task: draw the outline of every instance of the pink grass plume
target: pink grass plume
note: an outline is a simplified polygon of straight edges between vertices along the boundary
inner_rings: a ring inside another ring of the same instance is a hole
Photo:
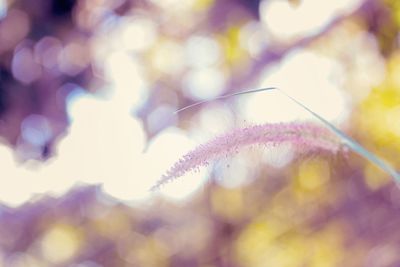
[[[198,102],[180,109],[176,113],[180,112],[198,105],[219,99],[223,99],[247,94],[275,90],[280,92],[291,100],[296,104],[311,114],[322,123],[326,127],[321,127],[314,124],[307,123],[271,124],[258,125],[232,131],[198,147],[184,156],[165,174],[161,178],[151,189],[153,190],[170,181],[202,166],[208,165],[211,161],[219,158],[222,156],[228,156],[242,147],[254,145],[274,145],[288,142],[293,144],[297,152],[305,153],[315,151],[326,151],[335,153],[343,147],[349,149],[363,157],[371,162],[393,177],[395,182],[400,186],[400,173],[385,161],[373,153],[369,151],[356,141],[324,118],[291,96],[281,89],[273,87],[241,91],[236,93],[220,96],[213,99]]]
[[[239,128],[217,137],[210,141],[199,146],[185,155],[170,168],[152,188],[154,190],[167,183],[189,172],[208,165],[213,161],[223,157],[229,156],[237,152],[242,148],[256,145],[271,146],[287,143],[292,144],[296,152],[303,154],[307,153],[324,151],[334,153],[338,152],[341,147],[341,143],[337,136],[327,129],[316,124],[312,123],[280,123],[276,124],[269,124],[257,125],[244,128]]]

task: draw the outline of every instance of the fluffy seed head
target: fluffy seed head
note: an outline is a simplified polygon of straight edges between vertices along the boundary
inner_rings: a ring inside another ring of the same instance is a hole
[[[265,124],[236,129],[217,137],[210,141],[199,146],[185,155],[170,168],[160,179],[152,189],[156,189],[168,182],[200,167],[209,165],[212,161],[222,157],[232,155],[240,149],[246,147],[254,145],[276,145],[290,142],[298,153],[306,153],[324,151],[335,153],[341,148],[341,143],[338,137],[327,129],[318,125],[311,123],[279,123],[277,124]]]

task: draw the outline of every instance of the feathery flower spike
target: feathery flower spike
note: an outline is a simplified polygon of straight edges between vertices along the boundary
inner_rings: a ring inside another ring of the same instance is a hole
[[[288,137],[292,137],[292,141],[297,145],[303,142],[303,146],[297,146],[302,148],[304,153],[311,150],[325,150],[335,152],[343,145],[344,145],[371,162],[393,177],[396,183],[400,184],[400,175],[395,169],[380,158],[366,149],[361,145],[331,123],[304,105],[281,89],[273,87],[265,88],[241,91],[233,94],[219,96],[213,99],[198,102],[180,109],[175,112],[176,113],[198,105],[216,100],[247,94],[264,91],[277,90],[286,96],[296,104],[304,109],[324,124],[327,128],[325,131],[329,129],[329,133],[335,135],[326,139],[331,146],[324,147],[317,145],[325,138],[319,139],[320,135],[316,135],[312,143],[305,142],[307,134],[301,132],[281,132],[282,135],[277,135],[275,140],[258,137],[258,139],[253,136],[240,135],[241,131],[256,133],[259,128],[267,127],[268,124],[246,128],[248,130],[239,129],[220,137],[201,146],[186,155],[169,170],[159,181],[152,189],[156,189],[161,185],[174,179],[193,169],[209,164],[209,161],[225,154],[229,155],[236,151],[238,147],[255,144],[271,144],[290,141]],[[221,146],[220,142],[232,135],[237,138],[232,140],[240,140],[242,145],[235,145],[231,142],[225,142],[225,146],[230,144],[233,146],[226,151],[215,149]],[[210,155],[202,154],[212,145],[217,145]],[[309,131],[312,127],[309,123],[307,127],[298,127],[297,131],[309,127]],[[264,136],[274,136],[274,134],[267,135]],[[319,130],[314,132],[322,131],[322,127]],[[298,141],[301,141],[300,143],[296,142],[296,137]]]
[[[199,146],[185,155],[165,174],[161,178],[152,189],[156,189],[168,182],[202,166],[206,166],[214,160],[233,154],[241,148],[256,145],[276,145],[284,143],[291,143],[298,153],[308,153],[316,151],[325,151],[335,153],[340,149],[341,145],[340,141],[332,132],[325,128],[311,123],[280,123],[276,124],[266,124],[236,129]]]

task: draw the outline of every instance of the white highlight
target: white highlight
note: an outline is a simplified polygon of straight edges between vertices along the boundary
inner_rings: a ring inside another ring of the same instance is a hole
[[[209,67],[211,68],[203,68],[195,70],[190,71],[185,77],[183,81],[183,89],[186,94],[195,100],[203,100],[213,98],[221,94],[225,84],[226,80],[224,73],[219,69]]]
[[[195,146],[194,142],[190,141],[183,131],[173,128],[166,129],[152,141],[145,152],[146,136],[140,121],[126,112],[125,103],[116,98],[109,100],[101,100],[93,96],[82,94],[70,98],[68,113],[73,120],[68,135],[64,137],[58,145],[57,156],[41,167],[38,162],[28,162],[18,167],[12,156],[12,149],[0,145],[0,157],[2,161],[2,174],[0,178],[0,201],[15,206],[22,204],[36,194],[50,193],[56,196],[62,195],[75,185],[83,183],[90,184],[102,184],[104,191],[119,200],[134,203],[148,199],[151,195],[149,189],[169,167],[174,162],[182,155]],[[196,173],[192,173],[193,178],[186,177],[187,181],[180,182],[161,190],[166,197],[176,199],[181,199],[189,196],[204,182],[203,175]]]
[[[260,83],[259,87],[274,86],[282,89],[290,95],[329,121],[338,122],[344,120],[348,113],[346,94],[340,89],[342,86],[343,69],[338,62],[332,59],[324,57],[312,52],[306,51],[297,51],[287,56],[279,66],[262,76],[265,77]],[[239,101],[247,101],[243,110],[245,119],[254,123],[277,122],[287,122],[295,120],[316,120],[313,116],[290,101],[287,97],[276,91],[250,95],[245,100],[241,99]]]
[[[157,26],[154,22],[149,19],[140,17],[133,17],[135,18],[129,19],[125,22],[121,23],[121,36],[123,44],[126,49],[131,50],[135,52],[141,52],[148,49],[153,45],[156,40],[157,36]]]
[[[299,6],[293,7],[288,1],[274,0],[265,0],[261,2],[259,11],[262,20],[275,38],[281,41],[290,41],[298,38],[317,33],[330,22],[339,15],[347,14],[356,9],[360,4],[362,0],[337,0],[333,1],[307,0],[300,1]]]
[[[186,42],[185,49],[185,55],[190,66],[199,68],[204,67],[209,67],[218,63],[221,59],[221,49],[219,45],[215,40],[210,37],[200,36],[193,36]]]
[[[7,15],[7,4],[6,0],[0,0],[0,19],[1,19]]]

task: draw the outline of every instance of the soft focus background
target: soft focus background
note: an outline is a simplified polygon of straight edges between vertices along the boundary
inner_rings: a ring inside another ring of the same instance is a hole
[[[47,266],[95,267],[106,266],[253,267],[275,266],[400,266],[400,190],[388,175],[353,153],[296,158],[289,144],[268,149],[256,148],[246,149],[209,167],[185,176],[153,193],[147,191],[170,166],[186,152],[213,137],[237,127],[269,122],[310,121],[315,119],[277,92],[266,92],[209,103],[175,115],[174,110],[198,101],[241,90],[272,86],[280,87],[340,128],[396,168],[400,170],[400,1],[393,0],[99,0],[0,0],[0,267]]]

